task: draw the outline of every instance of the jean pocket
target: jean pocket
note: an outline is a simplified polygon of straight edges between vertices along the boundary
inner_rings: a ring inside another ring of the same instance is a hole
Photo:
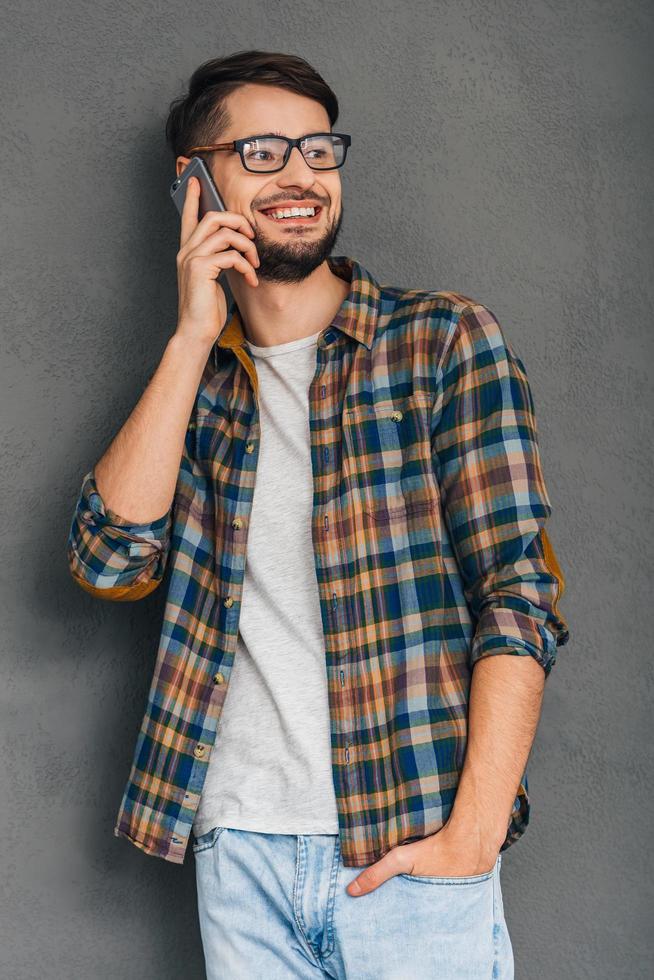
[[[501,861],[499,856],[493,868],[488,871],[478,875],[466,876],[438,876],[414,875],[405,873],[401,873],[399,876],[410,881],[432,884],[449,885],[474,885],[486,881],[492,877],[499,868]]]
[[[226,828],[220,826],[216,826],[203,834],[196,837],[193,842],[192,849],[194,854],[207,850],[212,849],[215,845],[220,835]]]

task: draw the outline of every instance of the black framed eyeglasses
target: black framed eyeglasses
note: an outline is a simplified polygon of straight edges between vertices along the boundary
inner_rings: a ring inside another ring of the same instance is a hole
[[[308,165],[315,170],[332,170],[341,167],[345,161],[351,138],[348,134],[327,132],[310,134],[299,138],[293,139],[272,134],[265,134],[207,146],[196,146],[189,149],[186,155],[191,156],[195,153],[223,150],[233,150],[239,153],[243,167],[250,172],[265,173],[275,172],[284,168],[294,146],[299,149]]]

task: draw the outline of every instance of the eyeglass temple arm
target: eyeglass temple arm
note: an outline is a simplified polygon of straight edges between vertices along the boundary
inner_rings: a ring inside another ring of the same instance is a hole
[[[187,155],[191,155],[193,152],[200,151],[210,151],[226,149],[234,149],[234,143],[233,142],[229,143],[223,143],[214,145],[202,146],[196,146],[189,149]]]

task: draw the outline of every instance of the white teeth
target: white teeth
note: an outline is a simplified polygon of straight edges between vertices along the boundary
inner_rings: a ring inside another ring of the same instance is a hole
[[[297,207],[270,212],[271,216],[278,219],[280,218],[296,216],[312,216],[316,213],[314,207],[301,208]]]

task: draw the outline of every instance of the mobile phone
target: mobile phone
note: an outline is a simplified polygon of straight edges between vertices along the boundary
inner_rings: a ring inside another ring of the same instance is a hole
[[[200,195],[198,219],[202,218],[207,211],[223,211],[227,210],[216,188],[213,180],[204,162],[200,157],[194,156],[180,175],[173,182],[170,187],[170,195],[181,216],[186,194],[189,177],[195,176],[200,181]]]

